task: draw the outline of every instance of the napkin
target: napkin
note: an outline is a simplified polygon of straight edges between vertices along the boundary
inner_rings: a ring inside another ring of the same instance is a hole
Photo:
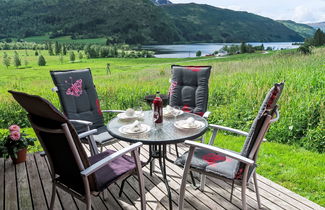
[[[142,129],[141,124],[137,119],[136,121],[131,124],[130,125],[128,129],[129,131],[133,132],[137,132],[141,131],[141,127]]]
[[[198,125],[197,124],[194,118],[192,117],[190,117],[188,118],[182,122],[183,126],[189,128],[197,128]]]

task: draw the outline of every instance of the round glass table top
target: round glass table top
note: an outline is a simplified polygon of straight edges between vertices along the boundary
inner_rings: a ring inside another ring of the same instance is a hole
[[[148,126],[150,126],[150,130],[146,132],[138,133],[127,134],[123,132],[120,128],[126,125],[132,124],[135,120],[123,120],[116,117],[110,121],[107,125],[108,131],[112,136],[118,139],[133,143],[137,142],[141,142],[144,144],[170,144],[183,142],[186,140],[192,140],[197,138],[203,135],[208,128],[208,123],[206,119],[197,115],[190,113],[185,112],[175,118],[174,116],[170,117],[164,117],[163,121],[164,122],[156,125],[153,121],[153,111],[144,111],[144,115],[143,118],[138,119],[139,122]],[[182,129],[175,127],[174,123],[177,121],[184,120],[188,119],[190,117],[194,118],[195,121],[199,121],[202,126],[201,128],[188,128]]]

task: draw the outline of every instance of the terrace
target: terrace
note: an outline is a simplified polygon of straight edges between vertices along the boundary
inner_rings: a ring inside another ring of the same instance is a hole
[[[49,171],[49,165],[38,153],[33,154],[28,154],[26,163],[14,165],[10,159],[0,159],[0,209],[48,209],[50,203],[51,193],[51,179]],[[206,187],[204,193],[191,187],[189,178],[186,189],[185,200],[185,209],[241,209],[241,202],[240,187],[235,187],[233,201],[229,202],[231,184],[220,180],[208,177]],[[300,196],[262,176],[258,175],[259,187],[263,209],[301,209],[305,210],[314,209],[325,209],[318,205],[301,196]],[[137,177],[128,178],[121,198],[118,195],[121,183],[114,184],[109,187],[105,194],[105,200],[102,196],[98,197],[92,197],[93,209],[141,209],[138,186]],[[161,174],[157,171],[150,177],[148,165],[143,168],[145,181],[145,193],[147,209],[168,209],[168,198],[166,194],[166,189]],[[168,181],[172,189],[173,207],[177,209],[179,189],[183,170],[168,161],[167,166]],[[53,209],[85,209],[85,204],[62,190],[57,188],[57,198]],[[257,206],[255,194],[250,184],[247,194],[247,199],[248,209],[256,209]],[[105,148],[118,150],[129,145],[128,143],[121,141]],[[141,159],[146,160],[148,156],[148,146],[144,146],[141,150]],[[188,150],[184,145],[179,144],[178,148],[180,153]],[[175,158],[175,151],[173,150],[170,157]],[[160,170],[156,160],[156,171]]]

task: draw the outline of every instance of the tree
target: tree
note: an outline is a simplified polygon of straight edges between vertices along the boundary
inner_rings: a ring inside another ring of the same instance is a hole
[[[71,52],[70,53],[70,61],[73,62],[75,61],[75,55],[73,51]]]
[[[54,49],[55,55],[59,55],[61,50],[61,47],[59,43],[57,42],[59,41],[56,41],[54,47]]]
[[[38,51],[35,51],[35,56],[38,56],[39,55]]]
[[[313,45],[316,46],[321,46],[325,44],[325,33],[321,32],[323,31],[319,29],[315,32],[313,39]]]
[[[2,61],[4,66],[6,66],[7,69],[10,65],[10,57],[6,54],[8,53],[4,52]]]
[[[53,52],[52,46],[51,42],[48,42],[48,52],[50,56],[54,55]]]
[[[247,46],[245,42],[242,42],[240,46],[240,53],[245,54],[243,53],[247,53]]]
[[[44,57],[41,55],[40,55],[38,59],[38,65],[41,66],[45,66],[46,65],[46,61]]]
[[[63,55],[60,55],[59,58],[60,64],[63,64],[64,60],[64,59]]]
[[[62,51],[63,55],[66,55],[67,53],[66,45],[63,45],[62,47]]]
[[[83,59],[83,53],[80,51],[78,55],[80,61],[81,60]]]
[[[200,50],[196,52],[196,56],[199,57],[203,54],[202,53]]]
[[[19,53],[18,55],[17,51],[15,51],[14,56],[14,65],[17,69],[20,65],[21,67],[21,61],[19,57]]]
[[[309,45],[303,44],[305,45],[301,45],[297,50],[299,50],[297,51],[305,55],[307,55],[311,54],[311,50]]]

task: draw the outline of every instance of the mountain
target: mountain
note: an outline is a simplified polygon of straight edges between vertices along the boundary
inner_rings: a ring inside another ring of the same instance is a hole
[[[0,0],[0,38],[13,37],[22,38],[31,36],[44,35],[48,34],[52,37],[65,36],[70,36],[74,38],[82,38],[109,37],[120,42],[125,42],[131,44],[166,44],[192,42],[243,42],[254,41],[258,42],[279,41],[302,41],[303,39],[299,34],[289,29],[283,25],[271,19],[245,12],[240,12],[218,8],[206,5],[194,4],[169,4],[169,0]],[[160,5],[153,4],[153,1]]]
[[[53,37],[67,35],[72,35],[77,38],[87,38],[112,36],[116,37],[121,41],[133,44],[140,43],[170,43],[174,41],[179,41],[180,37],[174,25],[169,20],[166,14],[149,0],[0,0],[0,39],[6,37],[17,37],[21,38],[31,36],[49,34]]]
[[[319,27],[324,33],[325,31],[325,22],[320,22],[316,23],[312,23],[306,24],[316,29],[316,31]]]
[[[290,29],[296,32],[301,36],[305,38],[309,38],[313,36],[316,31],[314,28],[306,24],[297,23],[293,21],[289,20],[278,20],[279,23],[281,23]]]
[[[232,11],[232,10],[217,8],[212,6],[190,3],[192,4],[176,4],[161,6],[161,7],[169,16],[174,22],[178,30],[178,31],[185,40],[193,42],[260,42],[283,41],[303,41],[303,37],[294,31],[293,31],[282,24],[271,19],[246,12]]]

